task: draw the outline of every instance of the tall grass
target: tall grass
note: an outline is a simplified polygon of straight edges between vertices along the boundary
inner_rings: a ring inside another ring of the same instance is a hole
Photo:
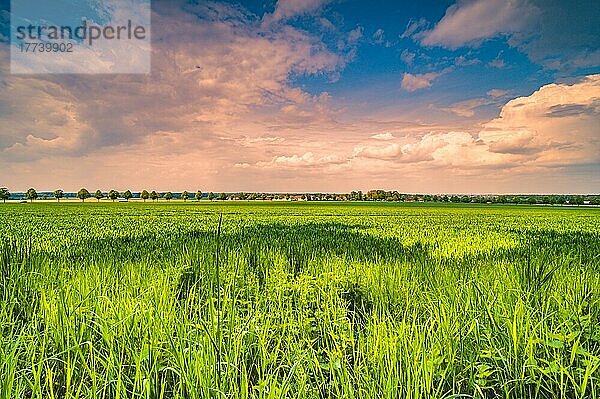
[[[42,204],[1,206],[0,273],[0,398],[459,398],[600,398],[600,215],[594,210],[514,207],[324,204]]]

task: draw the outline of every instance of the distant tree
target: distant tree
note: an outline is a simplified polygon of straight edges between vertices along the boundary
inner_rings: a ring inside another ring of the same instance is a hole
[[[560,195],[561,196],[557,196],[556,201],[556,203],[561,205],[564,204],[565,204],[566,200],[564,196]]]
[[[88,190],[84,188],[83,188],[79,190],[77,194],[77,198],[81,199],[83,203],[87,198],[88,198],[91,196]]]
[[[584,205],[584,198],[581,196],[574,196],[570,201],[571,204],[578,205]]]
[[[158,193],[156,191],[152,191],[150,194],[150,198],[154,201],[155,201],[160,197]]]
[[[94,196],[97,200],[99,202],[104,196],[104,195],[101,190],[97,190],[94,195]]]
[[[108,197],[114,202],[119,196],[119,192],[115,190],[110,190],[108,194]]]
[[[38,198],[38,196],[37,191],[33,188],[29,188],[26,193],[26,198],[30,200],[30,202],[34,202],[32,201]]]
[[[214,198],[215,200],[215,194],[212,192],[211,191],[208,195],[208,199],[212,201]]]
[[[128,190],[123,193],[123,198],[127,200],[128,202],[133,196],[130,190]]]
[[[150,195],[148,191],[147,190],[143,190],[140,195],[140,198],[142,198],[144,202],[151,197],[150,196]]]
[[[41,198],[43,199],[41,200],[47,200],[48,199],[48,195],[44,193]]]
[[[0,199],[2,199],[5,204],[6,200],[10,198],[10,193],[8,189],[4,187],[3,187],[1,188],[0,189]]]
[[[203,195],[203,193],[199,190],[198,190],[195,195],[195,199],[199,201],[200,201]]]
[[[537,201],[535,197],[529,197],[527,200],[527,201],[530,205],[534,205],[537,204]]]
[[[217,199],[220,200],[226,200],[227,198],[227,194],[222,192],[220,194],[219,192]]]
[[[163,197],[168,201],[172,199],[173,198],[173,194],[170,192],[166,192]]]
[[[189,193],[187,191],[183,191],[181,195],[181,199],[185,200],[184,201],[185,203],[189,197]]]
[[[53,194],[54,198],[58,201],[56,202],[60,202],[60,198],[61,200],[64,196],[64,191],[62,189],[58,189],[53,192]]]

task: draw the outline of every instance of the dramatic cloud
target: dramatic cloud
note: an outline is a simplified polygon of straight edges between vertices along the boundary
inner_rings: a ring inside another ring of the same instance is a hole
[[[517,98],[508,102],[502,109],[499,117],[484,125],[484,129],[479,134],[479,139],[489,147],[490,152],[498,154],[515,155],[517,160],[524,158],[527,162],[540,166],[561,166],[600,163],[600,136],[598,136],[598,123],[600,119],[600,75],[591,75],[572,85],[562,84],[552,84],[544,86],[530,96]]]
[[[325,173],[333,171],[348,173],[367,166],[370,173],[387,170],[402,170],[407,173],[428,170],[432,175],[441,176],[450,172],[459,175],[469,175],[478,170],[488,170],[488,177],[501,175],[509,170],[515,176],[533,171],[541,177],[545,172],[552,173],[558,168],[574,168],[600,164],[600,138],[596,127],[600,116],[600,75],[591,75],[571,84],[552,84],[544,86],[529,96],[513,99],[503,106],[499,116],[483,124],[480,129],[468,131],[432,131],[423,133],[394,135],[390,133],[375,134],[369,138],[387,141],[383,143],[364,142],[355,144],[350,151],[342,146],[337,152],[321,153],[317,156],[312,152],[307,152],[302,155],[278,155],[269,160],[244,165],[244,167],[295,170],[299,172],[305,168],[318,169]],[[454,107],[469,116],[472,108],[488,102],[484,99],[476,99]],[[591,176],[597,180],[600,176]]]
[[[260,107],[267,109],[280,108],[283,123],[296,123],[300,120],[326,118],[327,95],[313,96],[289,84],[291,76],[333,73],[344,65],[344,55],[330,51],[320,40],[303,31],[285,26],[266,31],[253,24],[251,18],[235,8],[222,7],[217,10],[202,5],[179,8],[173,3],[156,2],[153,26],[154,73],[149,76],[113,75],[91,75],[79,79],[68,76],[52,75],[24,78],[5,76],[1,79],[10,95],[0,98],[0,107],[9,110],[0,120],[1,127],[0,152],[5,159],[29,161],[52,155],[82,155],[99,148],[144,142],[148,136],[169,133],[176,142],[185,139],[200,140],[205,144],[220,134],[238,135],[237,129],[249,125],[244,116]],[[223,15],[228,15],[227,23],[220,21]],[[253,119],[256,123],[262,117],[258,114]],[[186,36],[178,35],[185,30]]]
[[[529,95],[508,101],[511,94],[532,90],[531,79],[520,88],[500,80],[492,80],[474,88],[454,79],[459,66],[472,65],[489,73],[499,73],[478,62],[484,55],[476,49],[461,56],[455,53],[441,60],[427,59],[430,49],[404,50],[400,59],[422,73],[407,73],[401,76],[401,87],[378,87],[377,76],[370,80],[345,66],[360,55],[361,46],[373,45],[372,33],[354,25],[342,29],[332,12],[323,19],[315,16],[325,2],[279,2],[272,13],[262,16],[230,3],[157,1],[153,5],[153,64],[150,76],[112,75],[45,75],[17,76],[6,73],[6,51],[0,51],[0,168],[12,191],[28,188],[54,189],[56,184],[70,190],[92,185],[108,189],[291,191],[339,191],[391,186],[406,191],[513,191],[521,186],[533,190],[559,189],[566,192],[600,186],[598,129],[600,75],[593,75],[543,86]],[[422,19],[410,23],[403,36],[417,38],[429,25]],[[492,105],[501,110],[497,117],[481,121],[481,108],[492,110]],[[443,91],[438,91],[435,83],[445,73]],[[477,2],[461,2],[451,14]],[[511,32],[509,41],[522,40],[517,32]],[[563,176],[564,184],[560,187],[557,176]],[[405,93],[421,90],[418,96]],[[352,81],[343,81],[346,72]],[[440,110],[440,103],[451,104]],[[293,18],[311,14],[311,18]],[[468,45],[484,39],[472,39]],[[511,87],[510,93],[499,87]]]

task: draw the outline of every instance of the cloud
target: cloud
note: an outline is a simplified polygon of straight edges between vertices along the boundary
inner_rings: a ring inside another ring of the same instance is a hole
[[[516,98],[504,105],[498,117],[485,124],[478,136],[481,141],[487,145],[491,153],[521,155],[527,155],[528,162],[541,166],[551,166],[600,163],[600,138],[597,134],[598,115],[600,114],[600,75],[590,75],[573,84],[551,84],[544,86],[529,96]]]
[[[459,116],[468,118],[474,116],[476,109],[482,106],[488,105],[492,103],[489,99],[480,98],[476,98],[455,103],[448,107],[442,109],[446,111],[451,112]]]
[[[280,123],[297,123],[301,120],[327,118],[327,94],[312,95],[290,85],[295,75],[333,75],[346,64],[346,53],[332,51],[317,37],[289,26],[278,26],[265,30],[253,22],[257,18],[237,8],[223,5],[159,2],[154,3],[153,30],[153,72],[150,76],[116,75],[89,75],[83,78],[66,75],[39,75],[28,77],[4,75],[0,77],[12,95],[0,97],[0,109],[11,110],[0,117],[1,128],[0,149],[2,156],[15,161],[31,161],[44,157],[63,155],[80,156],[103,148],[144,143],[147,137],[154,137],[168,132],[169,141],[180,143],[183,138],[218,142],[218,137],[227,134],[237,136],[241,130],[268,117],[268,112],[263,115],[258,109],[281,108]]]
[[[503,52],[501,51],[500,51],[496,58],[490,61],[487,65],[491,67],[493,67],[499,69],[505,68],[507,66],[506,63],[502,57]]]
[[[461,56],[455,58],[454,63],[459,66],[468,66],[477,64],[482,63],[480,62],[482,61],[477,58],[472,58],[470,59],[465,56],[461,55]]]
[[[432,73],[418,74],[404,73],[401,84],[401,87],[408,92],[412,92],[432,86],[431,85],[433,80],[437,79],[442,73]]]
[[[395,138],[395,137],[392,133],[386,132],[387,133],[382,133],[376,134],[371,136],[371,138],[378,140],[391,140]]]
[[[439,46],[451,49],[478,46],[482,41],[501,36],[506,36],[510,45],[526,53],[530,60],[549,69],[567,72],[600,64],[600,50],[598,42],[597,18],[593,17],[600,15],[600,3],[593,0],[584,0],[573,2],[566,2],[559,0],[461,0],[448,8],[443,18],[431,30],[422,30],[426,22],[421,22],[417,25],[408,25],[411,29],[404,33],[426,46]],[[490,62],[490,66],[503,67],[506,63],[499,58]]]
[[[379,28],[374,32],[372,36],[375,41],[379,43],[383,43],[385,36],[384,36],[385,34],[383,29]]]
[[[360,142],[350,148],[331,149],[329,154],[316,155],[312,152],[306,152],[302,155],[276,155],[271,160],[256,162],[253,167],[294,169],[298,174],[304,168],[317,168],[323,172],[328,170],[345,171],[368,166],[369,172],[376,170],[396,170],[401,167],[405,171],[426,170],[435,174],[448,172],[482,177],[480,170],[491,171],[487,173],[539,174],[546,170],[581,167],[600,163],[600,139],[597,135],[597,123],[600,112],[600,75],[591,75],[571,84],[552,84],[544,86],[529,96],[516,98],[508,102],[502,107],[499,116],[470,131],[450,130],[439,130],[416,134],[394,135],[388,132],[370,136],[386,143]],[[470,110],[490,101],[485,99],[476,99],[461,103],[462,111],[470,115]]]
[[[408,65],[412,65],[416,56],[416,53],[412,52],[407,49],[404,49],[401,54],[400,57],[400,59]]]
[[[400,36],[402,39],[415,37],[413,36],[420,32],[429,25],[428,21],[422,17],[421,19],[415,20],[411,19],[408,24],[404,32]]]
[[[339,158],[335,155],[329,155],[318,157],[311,152],[307,152],[300,156],[296,155],[287,156],[283,155],[275,156],[269,161],[259,161],[254,165],[260,168],[286,168],[311,167],[320,166],[344,162],[345,160]]]
[[[476,0],[474,1],[462,1],[448,8],[445,15],[435,26],[432,30],[423,32],[420,37],[421,43],[427,46],[441,46],[453,49],[466,45],[470,45],[482,40],[504,33],[518,32],[526,25],[528,16],[533,12],[533,8],[525,1],[514,0],[510,1],[498,0]]]
[[[363,36],[364,29],[360,26],[357,26],[357,27],[349,32],[348,37],[348,41],[350,44],[354,44],[358,42]]]
[[[498,89],[491,89],[486,93],[487,95],[495,98],[502,97],[503,97],[510,93],[509,92],[508,90]]]
[[[276,22],[307,14],[315,11],[331,0],[278,0],[273,13],[271,14],[265,14],[262,21],[271,22]]]

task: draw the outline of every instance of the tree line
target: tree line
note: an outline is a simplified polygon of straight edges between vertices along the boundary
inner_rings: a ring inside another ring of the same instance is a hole
[[[135,195],[129,190],[122,192],[111,190],[107,192],[96,190],[93,194],[85,188],[81,188],[77,193],[69,196],[79,199],[83,202],[92,197],[99,201],[103,199],[128,201],[133,198],[138,198],[144,201],[150,200],[154,202],[162,198],[167,201],[174,199],[180,199],[184,201],[191,199],[200,200],[204,198],[211,200],[276,200],[299,201],[376,201],[399,202],[428,202],[451,203],[485,203],[508,204],[584,205],[600,205],[600,195],[455,195],[404,194],[397,191],[371,190],[365,193],[361,191],[353,191],[347,194],[323,193],[248,193],[244,192],[232,193],[217,193],[209,192],[206,196],[200,189],[193,193],[186,191],[179,193],[150,191],[144,190]],[[39,195],[35,188],[29,188],[21,198],[32,202],[40,198],[45,199],[55,198],[58,202],[69,195],[61,189],[54,190],[50,196],[46,193]],[[4,202],[12,197],[8,188],[0,188],[0,199]]]
[[[73,197],[79,199],[83,202],[92,197],[99,201],[103,199],[111,199],[113,202],[119,199],[123,199],[127,201],[134,198],[134,194],[129,190],[122,192],[115,190],[111,190],[107,192],[100,190],[96,190],[93,194],[85,188],[81,188]],[[177,198],[187,201],[192,195],[185,190],[176,197],[172,192],[167,192],[160,194],[155,191],[148,192],[147,190],[143,190],[138,197],[144,201],[149,200],[156,201],[161,198],[168,201]],[[32,202],[38,199],[51,199],[46,193],[39,195],[35,188],[30,188],[23,194],[22,198]],[[57,189],[52,192],[52,198],[56,199],[58,202],[69,195],[63,189]],[[0,188],[0,199],[4,202],[11,198],[12,193],[6,188]],[[200,200],[203,194],[199,189],[194,195],[195,200]]]

